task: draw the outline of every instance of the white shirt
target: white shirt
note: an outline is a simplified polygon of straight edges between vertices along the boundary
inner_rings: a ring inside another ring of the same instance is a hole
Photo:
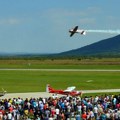
[[[8,113],[7,117],[8,115],[8,119],[12,119],[12,114],[10,113]]]
[[[94,113],[98,113],[98,109],[95,105],[94,109]]]
[[[53,120],[54,119],[50,117],[49,120]]]
[[[59,109],[56,109],[56,114],[59,115]]]

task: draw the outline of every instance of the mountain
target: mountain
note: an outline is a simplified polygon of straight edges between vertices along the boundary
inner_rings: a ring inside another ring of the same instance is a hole
[[[118,35],[116,36],[111,38],[105,39],[100,41],[86,46],[76,49],[60,53],[59,55],[62,56],[89,56],[93,55],[94,56],[98,55],[105,56],[107,55],[112,56],[120,56],[120,35]]]
[[[100,41],[83,47],[76,49],[60,53],[52,54],[36,54],[32,53],[34,54],[26,53],[16,53],[12,54],[8,53],[2,53],[1,51],[0,56],[0,58],[6,58],[6,59],[10,58],[15,59],[19,58],[22,59],[20,58],[27,59],[33,59],[50,58],[58,58],[73,57],[71,58],[76,57],[86,56],[90,57],[88,56],[104,57],[120,57],[120,35],[118,35],[116,36],[111,38],[105,39]]]

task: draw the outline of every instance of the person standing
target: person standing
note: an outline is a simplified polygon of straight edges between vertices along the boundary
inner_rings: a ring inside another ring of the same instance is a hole
[[[95,105],[93,109],[94,114],[95,118],[95,120],[97,119],[98,113],[98,109],[96,105]]]
[[[12,120],[12,114],[9,112],[7,116],[8,120]]]

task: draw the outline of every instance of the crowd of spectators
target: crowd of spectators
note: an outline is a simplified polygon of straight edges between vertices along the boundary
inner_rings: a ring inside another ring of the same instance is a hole
[[[57,97],[41,98],[33,98],[27,99],[29,98],[24,99],[20,98],[21,97],[10,99],[1,99],[0,102],[0,120],[120,120],[120,95],[102,95],[93,97],[92,96],[86,97],[88,96],[82,97],[71,97],[69,96]]]

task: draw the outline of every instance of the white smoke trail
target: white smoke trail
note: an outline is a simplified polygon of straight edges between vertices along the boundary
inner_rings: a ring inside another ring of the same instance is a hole
[[[116,34],[120,34],[120,30],[84,30],[87,32],[99,33],[103,33]]]

